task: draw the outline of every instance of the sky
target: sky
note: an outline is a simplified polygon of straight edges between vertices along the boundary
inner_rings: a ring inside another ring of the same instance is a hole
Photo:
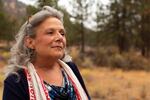
[[[28,5],[36,5],[36,1],[38,0],[17,0],[20,1]],[[85,22],[86,26],[89,28],[94,27],[96,24],[97,23],[93,22],[90,18],[89,20]],[[58,4],[61,6],[68,7],[69,7],[69,2],[68,4],[67,0],[59,0]],[[103,4],[105,5],[109,4],[110,0],[96,0],[99,1]],[[93,12],[94,10],[96,8],[93,8]],[[69,10],[69,9],[68,8],[68,10]]]
[[[26,4],[34,5],[35,4],[37,0],[17,0],[20,1]],[[99,0],[104,4],[108,4],[109,2],[109,0]],[[60,4],[63,4],[67,3],[67,0],[60,0]]]
[[[34,5],[37,0],[17,0],[20,1],[28,5],[31,4],[29,5]]]

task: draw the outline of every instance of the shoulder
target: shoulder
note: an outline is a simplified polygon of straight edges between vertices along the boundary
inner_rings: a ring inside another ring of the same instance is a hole
[[[89,99],[90,100],[91,100],[89,94],[87,90],[83,79],[78,68],[76,64],[72,62],[66,62],[66,63],[72,70],[76,76],[82,86],[86,93]]]
[[[26,77],[23,69],[20,69],[16,72],[10,73],[4,81],[4,83],[16,84],[20,84],[19,83],[26,80]]]
[[[67,62],[67,64],[72,70],[77,78],[83,87],[84,83],[82,77],[79,70],[76,65],[75,63],[71,62]]]
[[[76,64],[72,62],[66,62],[66,63],[75,73],[78,72],[79,72],[79,70]]]
[[[24,99],[21,98],[26,98],[26,100],[27,100],[28,96],[28,85],[26,77],[23,69],[19,69],[21,70],[16,71],[18,72],[12,73],[4,80],[4,87],[3,96],[3,100],[10,100],[8,99],[19,100],[19,99],[21,100],[21,99],[24,100]]]

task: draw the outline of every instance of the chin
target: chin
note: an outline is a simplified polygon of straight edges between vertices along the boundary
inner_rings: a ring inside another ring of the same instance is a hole
[[[55,58],[60,59],[62,58],[64,54],[58,54],[54,56]]]

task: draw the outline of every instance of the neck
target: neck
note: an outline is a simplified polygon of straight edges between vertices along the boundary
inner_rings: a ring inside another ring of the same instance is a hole
[[[57,60],[52,59],[54,60],[50,59],[46,60],[47,59],[37,59],[33,62],[32,62],[36,70],[36,71],[41,78],[45,81],[53,85],[60,86],[62,86],[63,78],[61,70],[61,67],[58,62],[58,58]]]
[[[35,67],[35,69],[39,69],[43,70],[41,69],[45,70],[49,70],[53,69],[58,66],[59,66],[58,61],[58,59],[42,59],[44,58],[40,59],[42,58],[38,58],[32,62]]]

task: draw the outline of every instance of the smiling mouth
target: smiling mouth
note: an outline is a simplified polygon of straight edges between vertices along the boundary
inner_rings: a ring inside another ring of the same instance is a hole
[[[51,48],[63,49],[63,47],[61,46],[54,46],[52,47]]]

